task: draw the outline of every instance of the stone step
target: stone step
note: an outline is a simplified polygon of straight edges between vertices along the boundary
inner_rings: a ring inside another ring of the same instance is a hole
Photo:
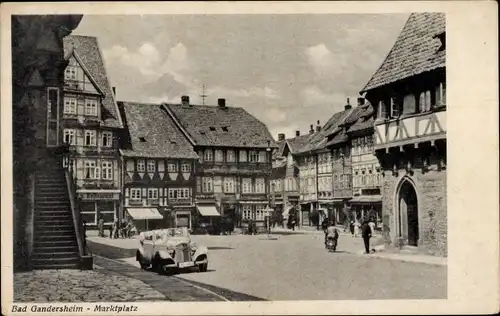
[[[75,245],[59,245],[47,244],[47,246],[43,246],[39,245],[34,246],[34,253],[78,253],[78,247],[75,241]]]
[[[32,254],[31,258],[37,260],[35,259],[43,260],[41,259],[50,260],[58,260],[56,259],[65,260],[77,260],[79,259],[79,255],[78,251],[62,252],[40,252],[39,253],[40,249],[35,249]]]
[[[59,248],[72,247],[78,247],[78,244],[76,238],[72,237],[72,238],[64,240],[62,239],[56,240],[58,239],[52,240],[48,240],[42,241],[38,240],[34,242],[34,248],[40,248],[55,247]]]
[[[66,231],[72,229],[73,229],[73,225],[70,221],[69,223],[51,223],[35,224],[35,226],[36,230],[41,232],[44,231],[44,232],[49,231],[55,230],[60,231]]]
[[[67,229],[65,230],[61,230],[57,231],[51,230],[39,231],[35,231],[35,236],[36,234],[35,240],[38,241],[57,241],[58,239],[63,240],[76,240],[76,238],[74,230],[71,230]]]
[[[73,269],[80,269],[80,264],[78,263],[64,264],[52,264],[54,263],[43,264],[37,263],[39,264],[32,263],[32,268],[35,270],[54,270]]]
[[[35,226],[41,227],[46,226],[52,226],[50,225],[58,226],[62,225],[71,226],[73,225],[73,221],[71,217],[67,216],[68,217],[60,218],[47,218],[41,219],[37,217],[35,217]]]
[[[52,205],[36,205],[34,210],[38,213],[43,212],[41,213],[46,213],[51,211],[52,209],[54,213],[66,213],[71,214],[71,208],[69,202],[68,204]]]
[[[44,205],[52,204],[55,205],[68,204],[69,202],[70,201],[66,198],[67,199],[50,199],[52,200],[46,199],[35,199],[35,204]]]
[[[46,201],[59,200],[68,200],[68,195],[64,192],[53,193],[49,192],[43,192],[45,193],[41,193],[35,194],[35,200],[39,200],[43,201],[48,200]]]
[[[42,258],[31,258],[31,264],[34,269],[62,269],[75,268],[75,269],[79,267],[79,262],[80,260],[78,254],[76,257],[66,258],[54,258],[50,259]]]
[[[35,217],[35,224],[38,220],[39,222],[52,221],[66,221],[64,220],[72,221],[72,214],[69,212],[65,213],[67,214],[36,214]]]

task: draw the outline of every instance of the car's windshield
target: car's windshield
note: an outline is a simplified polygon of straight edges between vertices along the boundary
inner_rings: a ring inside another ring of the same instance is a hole
[[[186,230],[188,229],[180,228],[172,228],[166,230],[166,236],[169,237],[189,237],[189,232]]]

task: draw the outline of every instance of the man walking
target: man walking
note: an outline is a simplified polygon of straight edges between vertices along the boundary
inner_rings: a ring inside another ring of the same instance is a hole
[[[361,228],[361,234],[364,242],[365,250],[365,254],[369,254],[370,252],[370,239],[372,235],[372,232],[367,220],[364,220],[362,225]]]

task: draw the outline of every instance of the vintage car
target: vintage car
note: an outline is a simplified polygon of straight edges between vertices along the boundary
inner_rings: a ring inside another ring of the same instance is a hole
[[[179,268],[186,268],[197,267],[199,272],[206,272],[208,267],[208,249],[204,246],[198,246],[191,240],[189,232],[186,228],[170,228],[143,232],[139,236],[140,245],[136,253],[136,259],[140,264],[142,269],[146,269],[152,266],[153,271],[170,273]]]

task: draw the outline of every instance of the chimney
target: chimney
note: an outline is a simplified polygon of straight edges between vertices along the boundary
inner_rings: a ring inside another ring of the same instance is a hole
[[[186,105],[190,105],[189,98],[189,96],[182,96],[181,98],[181,102],[183,106]]]
[[[218,106],[221,108],[225,108],[226,106],[226,100],[223,98],[219,98],[218,101]]]
[[[279,133],[278,136],[278,141],[283,141],[285,138],[285,134],[283,133]]]
[[[357,98],[358,106],[363,106],[365,103],[365,98],[361,97],[359,97]]]
[[[347,104],[345,106],[345,110],[348,110],[352,108],[352,106],[350,104],[349,98],[347,98]]]
[[[314,125],[312,124],[311,123],[309,133],[312,134],[314,133]]]
[[[116,87],[112,87],[113,96],[117,97],[116,96]]]
[[[296,137],[300,136],[300,131],[298,130],[297,129],[295,133]]]
[[[318,133],[321,129],[320,121],[318,120],[317,123],[316,130]]]

